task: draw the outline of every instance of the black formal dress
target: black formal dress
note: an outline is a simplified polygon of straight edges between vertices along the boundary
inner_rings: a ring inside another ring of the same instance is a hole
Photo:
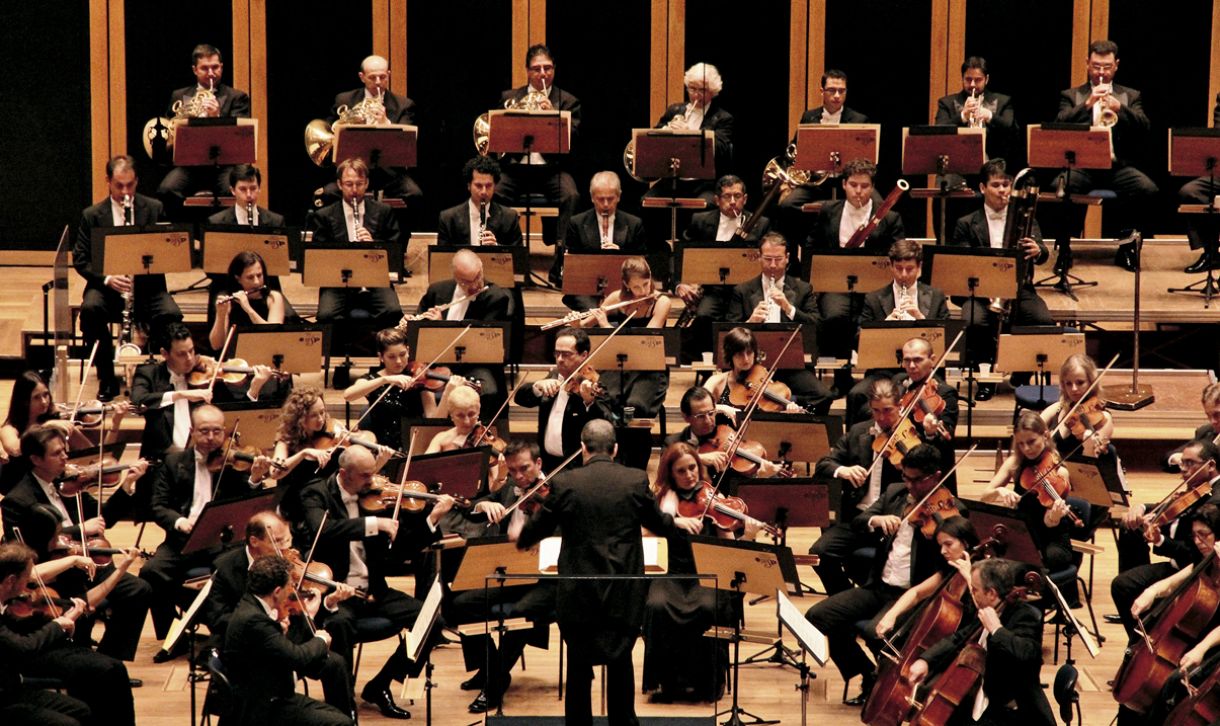
[[[325,661],[329,649],[325,640],[317,636],[302,644],[295,643],[284,634],[279,624],[268,613],[264,604],[252,594],[246,594],[238,604],[226,631],[222,660],[237,700],[237,723],[249,726],[261,726],[274,723],[299,723],[320,726],[345,726],[354,722],[351,718],[334,707],[295,692],[295,672],[309,669]]]
[[[605,454],[596,454],[577,470],[565,471],[554,479],[551,496],[523,528],[517,546],[526,550],[561,528],[564,534],[558,561],[559,575],[643,575],[644,555],[640,531],[642,526],[661,537],[677,533],[672,517],[661,512],[649,491],[646,473],[616,464]],[[569,726],[586,726],[592,723],[590,693],[593,664],[607,664],[607,708],[610,724],[634,724],[634,673],[631,654],[643,620],[648,583],[643,580],[591,581],[559,580],[556,604],[560,632],[569,646],[568,683],[565,698],[565,723]]]
[[[78,726],[89,723],[93,714],[88,704],[78,698],[52,691],[32,688],[21,683],[24,669],[32,657],[68,643],[67,635],[58,623],[46,622],[30,633],[11,629],[8,615],[0,618],[0,717],[6,725],[27,726]],[[98,722],[109,722],[103,720],[105,713],[98,713]]]
[[[319,323],[353,320],[362,316],[356,310],[365,310],[378,328],[392,327],[400,322],[402,315],[401,305],[393,287],[369,288],[365,291],[325,287],[320,289],[317,318]],[[307,219],[307,225],[314,230],[313,242],[322,243],[354,242],[349,238],[343,201],[338,201],[319,209]],[[364,199],[361,226],[367,229],[375,241],[393,244],[403,242],[399,226],[391,208],[375,200]]]
[[[159,184],[156,194],[166,205],[172,217],[176,218],[181,209],[185,197],[203,191],[221,196],[230,194],[229,174],[232,166],[214,167],[210,164],[205,166],[179,166],[171,168]],[[219,105],[218,118],[251,118],[251,101],[248,94],[223,83],[218,83],[213,90]],[[199,86],[194,85],[177,89],[172,92],[166,112],[167,117],[174,117],[173,107],[177,101],[187,105],[194,96]]]
[[[80,310],[80,324],[86,347],[99,344],[95,360],[99,386],[117,386],[113,365],[114,353],[114,340],[109,324],[121,322],[125,304],[121,294],[106,285],[99,254],[95,265],[92,237],[93,229],[115,228],[111,198],[107,198],[82,211],[73,251],[73,266],[86,283]],[[182,320],[181,311],[167,291],[164,275],[138,275],[134,277],[133,296],[133,320],[149,327],[151,333],[158,333],[167,323]],[[133,199],[133,225],[142,226],[167,221],[161,201],[137,193]]]
[[[421,204],[423,196],[422,191],[405,167],[375,167],[369,169],[369,191],[381,192],[383,196],[400,198],[406,203],[408,215]],[[416,104],[411,98],[386,91],[382,97],[387,121],[391,124],[416,125]],[[337,94],[327,119],[332,125],[339,117],[339,106],[354,107],[365,98],[365,88],[359,88],[350,91]],[[339,200],[341,196],[337,183],[332,181],[323,187],[314,204],[326,205]]]
[[[537,435],[543,461],[543,469],[549,471],[554,469],[568,456],[580,450],[581,445],[580,434],[587,422],[597,419],[614,420],[616,415],[609,398],[595,398],[592,404],[586,406],[579,394],[568,394],[562,391],[556,397],[543,397],[534,392],[533,385],[524,385],[518,390],[513,399],[515,404],[528,408],[538,408]],[[560,398],[565,400],[562,418],[561,431],[562,451],[550,451],[546,445],[548,428],[555,404]],[[547,378],[563,378],[554,370],[548,373]],[[580,460],[575,460],[569,467],[578,466]]]

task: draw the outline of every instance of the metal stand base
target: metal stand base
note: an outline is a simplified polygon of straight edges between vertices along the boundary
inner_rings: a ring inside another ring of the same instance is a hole
[[[1168,293],[1181,293],[1200,294],[1203,296],[1204,308],[1208,309],[1213,298],[1220,296],[1220,281],[1217,280],[1214,270],[1209,269],[1205,278],[1196,281],[1180,288],[1167,288]]]
[[[1150,386],[1144,385],[1133,386],[1129,385],[1115,386],[1103,387],[1107,407],[1127,411],[1134,411],[1149,405],[1155,401],[1154,391]]]

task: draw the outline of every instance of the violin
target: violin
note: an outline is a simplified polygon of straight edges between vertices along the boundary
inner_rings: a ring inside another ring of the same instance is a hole
[[[903,410],[911,409],[915,422],[921,426],[928,415],[936,416],[937,422],[936,432],[947,441],[952,440],[952,435],[940,420],[947,405],[944,399],[938,394],[936,380],[930,376],[924,381],[922,396],[919,392],[920,386],[915,386],[902,395],[900,406]],[[911,407],[918,395],[918,403]]]
[[[89,537],[82,546],[81,541],[71,539],[68,535],[58,532],[51,542],[48,552],[52,559],[79,556],[86,554],[99,566],[104,566],[112,563],[113,556],[125,554],[127,550],[113,547],[111,543],[104,537]],[[138,550],[139,557],[146,560],[151,558],[151,554],[143,550]]]
[[[760,410],[772,412],[785,412],[793,402],[790,387],[773,379],[763,386],[769,374],[768,369],[757,363],[747,371],[730,375],[728,381],[730,403],[736,407],[743,408],[749,405],[752,400],[762,392],[762,396],[757,405]]]
[[[340,446],[359,445],[368,449],[378,455],[385,447],[369,436],[362,436],[360,431],[347,431],[333,419],[328,418],[326,426],[310,436],[310,447],[328,450],[334,450]],[[405,458],[405,454],[401,452],[395,452],[393,458]]]
[[[1095,435],[1105,423],[1105,411],[1106,403],[1097,396],[1093,396],[1081,402],[1071,414],[1063,422],[1065,426],[1077,440],[1083,441]]]
[[[749,477],[755,476],[763,464],[769,462],[768,453],[762,444],[753,440],[746,439],[739,442],[730,465],[734,471]],[[731,448],[738,434],[729,424],[719,424],[711,436],[698,446],[698,453],[728,452]],[[780,462],[781,470],[778,477],[793,477],[791,461]]]
[[[732,531],[743,528],[746,523],[753,521],[758,523],[762,529],[775,538],[780,538],[780,531],[773,525],[757,521],[748,516],[748,508],[744,500],[719,493],[710,482],[702,481],[697,485],[693,499],[678,498],[678,511],[682,517],[704,517],[711,521],[719,530]]]
[[[524,500],[519,506],[522,512],[531,517],[542,505],[542,502],[550,496],[551,490],[551,485],[547,482],[537,488],[529,498]]]
[[[491,447],[495,455],[503,454],[507,447],[507,443],[499,437],[495,426],[478,423],[472,429],[462,444],[462,448],[473,448],[477,445],[486,445]]]
[[[886,459],[894,468],[901,469],[906,454],[911,450],[924,443],[920,437],[912,422],[909,418],[901,418],[891,433],[883,431],[877,434],[872,445],[872,450],[882,458]]]
[[[435,365],[430,366],[418,361],[411,362],[404,373],[416,379],[415,387],[422,387],[430,391],[440,391],[451,381],[452,371],[448,367]],[[482,394],[482,385],[478,380],[464,379],[464,383]]]
[[[401,506],[403,510],[415,512],[422,511],[428,503],[437,501],[441,495],[429,491],[427,486],[421,482],[412,480],[399,484],[382,475],[374,475],[371,487],[359,496],[359,506],[366,511],[375,512],[383,512],[391,509],[397,504],[401,490]],[[467,499],[457,495],[451,495],[454,500],[454,506],[461,508],[470,508],[473,504]]]
[[[1186,489],[1173,493],[1150,511],[1151,520],[1147,526],[1155,529],[1169,524],[1194,507],[1197,503],[1210,497],[1214,487],[1209,479],[1192,485],[1188,485]],[[1197,471],[1205,471],[1202,467]]]
[[[200,356],[195,368],[188,374],[188,387],[193,388],[206,388],[210,386],[214,376],[218,380],[231,385],[240,385],[255,374],[254,368],[250,366],[245,359],[237,358],[232,358],[220,366],[219,374],[216,372],[217,362],[209,357]],[[283,371],[273,370],[271,375],[278,379],[289,378],[291,374]]]
[[[1062,500],[1070,490],[1070,481],[1058,471],[1061,464],[1058,454],[1054,449],[1048,446],[1037,461],[1027,465],[1021,473],[1018,482],[1020,487],[1028,493],[1034,493],[1042,506],[1049,509]],[[1082,527],[1083,523],[1075,513],[1069,509],[1067,516],[1076,527]]]
[[[70,609],[73,605],[71,601],[64,598],[54,589],[31,581],[27,585],[27,592],[21,594],[6,603],[5,612],[16,619],[25,619],[39,615],[48,620],[54,619],[60,615],[62,610]]]
[[[962,512],[957,508],[955,498],[949,490],[943,487],[938,487],[921,503],[913,503],[908,506],[904,514],[904,519],[909,518],[910,523],[926,538],[930,539],[934,537],[938,528],[945,519],[957,516],[962,516]]]
[[[126,471],[139,464],[119,464],[111,454],[107,453],[97,462],[84,466],[69,464],[65,467],[65,471],[53,482],[62,497],[73,497],[89,488],[97,488],[99,481],[99,471],[102,491],[111,491],[123,484]]]
[[[572,375],[563,388],[571,395],[579,395],[583,381],[588,381],[593,385],[593,396],[599,398],[606,395],[606,390],[600,383],[600,374],[590,365],[586,364],[573,375]]]
[[[330,567],[322,562],[314,560],[306,564],[295,547],[282,551],[282,556],[293,568],[292,576],[300,583],[299,587],[303,589],[307,588],[317,590],[323,595],[336,588],[339,583],[333,579],[333,573]],[[355,597],[365,600],[371,600],[369,593],[363,588],[355,588]]]
[[[71,421],[83,428],[94,428],[100,425],[105,415],[115,410],[117,406],[113,403],[104,404],[98,400],[82,401],[78,408],[70,404],[60,403],[55,403],[55,410],[45,413],[38,417],[39,423],[44,423],[56,421]]]

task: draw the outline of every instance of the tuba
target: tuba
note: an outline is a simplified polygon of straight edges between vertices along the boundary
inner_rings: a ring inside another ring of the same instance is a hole
[[[526,95],[519,99],[510,97],[504,101],[503,108],[507,110],[536,111],[544,110],[543,104],[549,101],[549,92],[544,83],[544,87],[540,90],[528,84]],[[488,151],[490,128],[490,117],[487,111],[475,118],[472,129],[473,142],[477,152],[481,156],[488,156]]]
[[[174,102],[171,108],[172,118],[155,117],[146,122],[143,129],[142,138],[144,149],[149,157],[156,159],[159,155],[157,146],[163,142],[166,153],[172,156],[176,126],[192,118],[205,116],[204,106],[205,102],[215,98],[214,81],[209,88],[197,88],[194,96],[186,100],[180,99]]]
[[[307,153],[315,165],[323,166],[333,147],[336,128],[346,125],[365,125],[378,123],[385,118],[384,90],[373,96],[366,95],[361,101],[351,106],[340,105],[337,110],[338,117],[333,125],[322,119],[315,119],[307,124],[304,134],[304,139]]]

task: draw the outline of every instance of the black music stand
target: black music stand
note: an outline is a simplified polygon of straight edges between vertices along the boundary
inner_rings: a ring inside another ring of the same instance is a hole
[[[975,196],[972,191],[967,195],[960,194],[963,190],[950,188],[948,175],[957,174],[962,176],[976,174],[986,159],[985,149],[986,139],[986,128],[964,128],[930,125],[903,128],[902,174],[909,175],[936,174],[938,186],[925,197],[938,199],[941,221],[937,234],[937,244],[944,245],[947,241],[947,202],[950,196]],[[918,196],[912,189],[913,198]]]
[[[703,199],[678,197],[678,183],[680,179],[715,179],[715,136],[712,130],[686,131],[667,129],[632,129],[632,141],[634,148],[632,171],[634,177],[646,180],[670,179],[672,194],[668,197],[646,197],[642,202],[643,207],[666,207],[670,212],[670,249],[677,244],[677,209],[703,209],[706,205]]]
[[[1061,170],[1063,183],[1059,192],[1039,196],[1039,201],[1088,206],[1100,204],[1100,198],[1069,193],[1073,169],[1108,169],[1112,167],[1112,151],[1111,129],[1104,127],[1093,127],[1087,124],[1049,123],[1027,127],[1028,162],[1032,168],[1057,168]],[[1070,224],[1063,224],[1055,243],[1057,254],[1053,274],[1035,282],[1035,287],[1051,287],[1077,301],[1073,288],[1097,286],[1097,281],[1086,281],[1070,273],[1073,264]]]
[[[843,422],[841,416],[817,416],[799,413],[772,412],[756,410],[749,422],[748,438],[762,444],[766,451],[781,461],[815,463],[828,454],[843,432]]]
[[[185,272],[192,270],[191,251],[191,225],[149,225],[140,227],[94,228],[91,235],[92,245],[97,257],[94,269],[104,276],[124,275],[131,276],[133,280],[132,296],[136,294],[136,276]],[[146,362],[153,362],[151,344]]]
[[[528,249],[524,246],[508,246],[430,245],[428,249],[428,272],[430,280],[442,280],[450,275],[453,256],[459,251],[464,250],[477,254],[483,264],[485,281],[507,289],[518,287],[518,275],[523,281],[528,272]]]
[[[1208,177],[1210,190],[1216,189],[1216,168],[1220,153],[1220,129],[1203,128],[1199,129],[1169,129],[1169,173],[1176,176]],[[1203,295],[1205,309],[1209,309],[1211,300],[1220,295],[1220,283],[1217,279],[1212,265],[1206,265],[1206,277],[1180,288],[1168,288],[1169,293],[1199,293]],[[1209,223],[1205,229],[1214,230],[1215,215],[1220,211],[1215,204],[1215,196],[1210,196],[1207,204],[1199,206],[1193,205],[1182,205],[1178,211],[1185,213],[1205,214]],[[1212,255],[1216,254],[1218,240],[1203,240],[1203,249]]]
[[[625,260],[643,255],[626,254],[618,251],[603,251],[583,250],[576,253],[564,249],[564,271],[562,291],[565,295],[603,297],[619,286],[622,275],[622,265]]]
[[[173,161],[174,166],[211,166],[219,172],[220,167],[257,162],[258,119],[225,117],[218,118],[202,117],[175,122]],[[217,210],[222,206],[214,185],[212,191],[212,207]]]
[[[249,519],[258,512],[274,510],[285,491],[282,487],[256,490],[238,497],[208,502],[198,517],[186,543],[182,546],[182,554],[186,555],[218,546],[242,543],[245,539],[245,526]]]
[[[846,161],[864,159],[876,164],[879,157],[880,124],[803,124],[798,126],[796,137],[797,154],[792,166],[796,169],[827,175],[831,178],[838,178]],[[832,193],[837,196],[837,188],[832,187]]]
[[[370,169],[394,167],[414,167],[417,163],[418,127],[404,124],[374,125],[355,124],[340,126],[335,129],[335,138],[333,146],[333,159],[336,164],[351,158],[359,158],[365,161]]]
[[[533,111],[497,109],[488,111],[488,151],[506,154],[524,154],[526,169],[532,167],[532,152],[551,154],[566,154],[570,153],[571,127],[571,112],[562,110],[543,110]],[[533,217],[532,198],[530,187],[531,174],[526,173],[523,188],[525,207],[524,215],[526,222],[524,245],[528,250]],[[561,245],[563,240],[556,240],[556,245]]]
[[[421,482],[432,491],[473,499],[487,492],[490,446],[481,446],[477,448],[455,450],[430,454],[417,454],[413,456],[409,475],[412,480]],[[410,429],[417,429],[404,420],[404,436],[409,441]]]
[[[704,285],[734,286],[758,275],[760,254],[756,245],[739,245],[710,241],[680,241],[675,248],[676,261],[675,278],[687,284]]]
[[[1055,401],[1046,399],[1045,390],[1048,375],[1047,364],[1053,361],[1063,361],[1072,355],[1085,352],[1085,337],[1083,333],[1066,333],[1060,328],[1048,326],[1045,330],[1041,327],[1030,327],[1008,334],[1002,334],[999,338],[994,371],[1007,373],[1022,372],[1034,372],[1039,388],[1039,398],[1036,403],[1043,409]]]
[[[835,250],[816,250],[811,252],[802,264],[807,280],[817,293],[831,292],[848,294],[869,292],[892,284],[893,280],[890,261],[887,254],[881,254],[865,249],[839,249]]]

